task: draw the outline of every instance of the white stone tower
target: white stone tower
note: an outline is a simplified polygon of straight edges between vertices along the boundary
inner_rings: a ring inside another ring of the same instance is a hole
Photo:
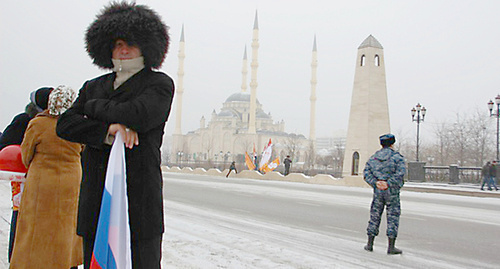
[[[259,40],[258,17],[256,10],[253,30],[252,47],[252,52],[251,73],[250,89],[251,87],[250,107],[249,124],[248,131],[249,134],[256,134],[256,103],[257,85],[258,87],[257,79],[258,57]]]
[[[248,71],[247,64],[248,66],[247,54],[246,45],[245,45],[243,61],[242,68],[242,83],[241,88],[242,92],[246,92],[247,90],[247,75]]]
[[[176,89],[176,123],[175,127],[174,134],[182,134],[181,130],[182,100],[184,90],[183,86],[184,72],[185,47],[184,32],[184,26],[182,26],[181,38],[180,39],[178,57],[179,62],[178,65],[178,69],[177,76],[178,74]]]
[[[390,132],[390,126],[386,84],[385,64],[382,45],[370,34],[361,44],[358,48],[350,112],[343,167],[343,177],[355,177],[362,178],[365,164],[371,155],[380,148],[379,136]]]
[[[178,59],[179,59],[177,76],[178,74],[175,96],[176,100],[175,105],[176,103],[176,123],[175,128],[173,134],[173,148],[172,155],[176,154],[180,151],[183,151],[183,143],[182,138],[183,138],[181,129],[182,109],[182,102],[184,89],[183,85],[184,73],[185,46],[184,33],[184,26],[183,24],[179,46]]]
[[[311,84],[310,107],[310,131],[309,138],[311,142],[315,144],[316,136],[315,124],[316,108],[316,95],[317,73],[317,65],[318,67],[317,54],[316,37],[315,35],[312,53],[311,72]]]

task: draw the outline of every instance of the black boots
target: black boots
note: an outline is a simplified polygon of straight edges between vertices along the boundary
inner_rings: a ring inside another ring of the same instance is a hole
[[[402,254],[402,250],[399,249],[395,247],[395,244],[396,238],[388,238],[389,242],[387,253],[387,254],[392,255]],[[375,236],[368,236],[368,240],[367,245],[364,246],[364,250],[372,252],[373,251],[373,247]]]
[[[402,250],[399,249],[395,247],[395,244],[396,238],[390,238],[389,236],[388,241],[389,239],[389,244],[387,252],[387,254],[392,255],[402,254]],[[366,247],[365,248],[366,250]]]
[[[373,245],[375,237],[376,236],[368,236],[368,241],[367,245],[364,246],[364,249],[367,251],[371,251],[369,252],[373,251]]]

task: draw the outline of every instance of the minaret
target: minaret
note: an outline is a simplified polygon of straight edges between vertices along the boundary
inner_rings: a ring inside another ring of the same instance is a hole
[[[248,134],[256,134],[256,95],[258,83],[257,84],[258,52],[259,45],[258,40],[259,31],[258,26],[258,16],[256,10],[253,31],[252,46],[252,52],[251,73],[251,77],[250,86],[251,90],[250,105],[249,125]]]
[[[185,48],[184,31],[184,26],[183,24],[179,46],[178,59],[179,59],[178,66],[178,70],[177,74],[178,76],[176,88],[176,122],[175,129],[173,135],[180,135],[182,134],[181,130],[182,100],[184,90],[183,86],[184,70]]]
[[[243,61],[242,70],[242,84],[241,86],[242,92],[246,92],[247,90],[247,77],[248,69],[247,67],[248,63],[247,58],[247,54],[246,45],[245,45]]]
[[[385,63],[382,45],[370,34],[361,44],[358,48],[350,112],[343,167],[343,177],[362,177],[365,164],[371,155],[380,148],[379,136],[390,132],[390,124],[386,84]]]
[[[317,65],[318,67],[317,54],[316,37],[315,35],[312,53],[311,72],[311,84],[310,107],[310,131],[309,138],[311,142],[315,144],[316,136],[315,124],[316,106],[316,95],[317,73]]]

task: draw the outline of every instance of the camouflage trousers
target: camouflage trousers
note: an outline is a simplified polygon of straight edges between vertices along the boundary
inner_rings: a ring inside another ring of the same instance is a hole
[[[385,207],[387,208],[387,236],[393,238],[397,237],[398,232],[400,213],[401,215],[400,198],[399,193],[390,194],[388,190],[383,191],[375,189],[373,196],[373,199],[371,204],[370,217],[367,229],[367,236],[377,236],[379,233],[379,228],[381,220],[382,215]]]

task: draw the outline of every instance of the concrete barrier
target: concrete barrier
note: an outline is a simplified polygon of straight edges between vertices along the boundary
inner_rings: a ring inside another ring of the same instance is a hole
[[[301,173],[292,173],[286,176],[274,171],[264,174],[254,170],[244,170],[237,173],[231,173],[228,177],[239,178],[246,178],[262,180],[284,181],[291,182],[295,182],[313,184],[345,186],[358,187],[371,187],[363,180],[362,176],[350,176],[343,178],[334,178],[333,176],[324,174],[319,174],[313,177],[307,176]],[[226,176],[229,171],[228,169],[221,171],[215,168],[212,168],[208,170],[201,168],[192,169],[188,167],[181,168],[175,167],[162,166],[162,171],[178,173],[188,173],[200,175],[219,176]]]

